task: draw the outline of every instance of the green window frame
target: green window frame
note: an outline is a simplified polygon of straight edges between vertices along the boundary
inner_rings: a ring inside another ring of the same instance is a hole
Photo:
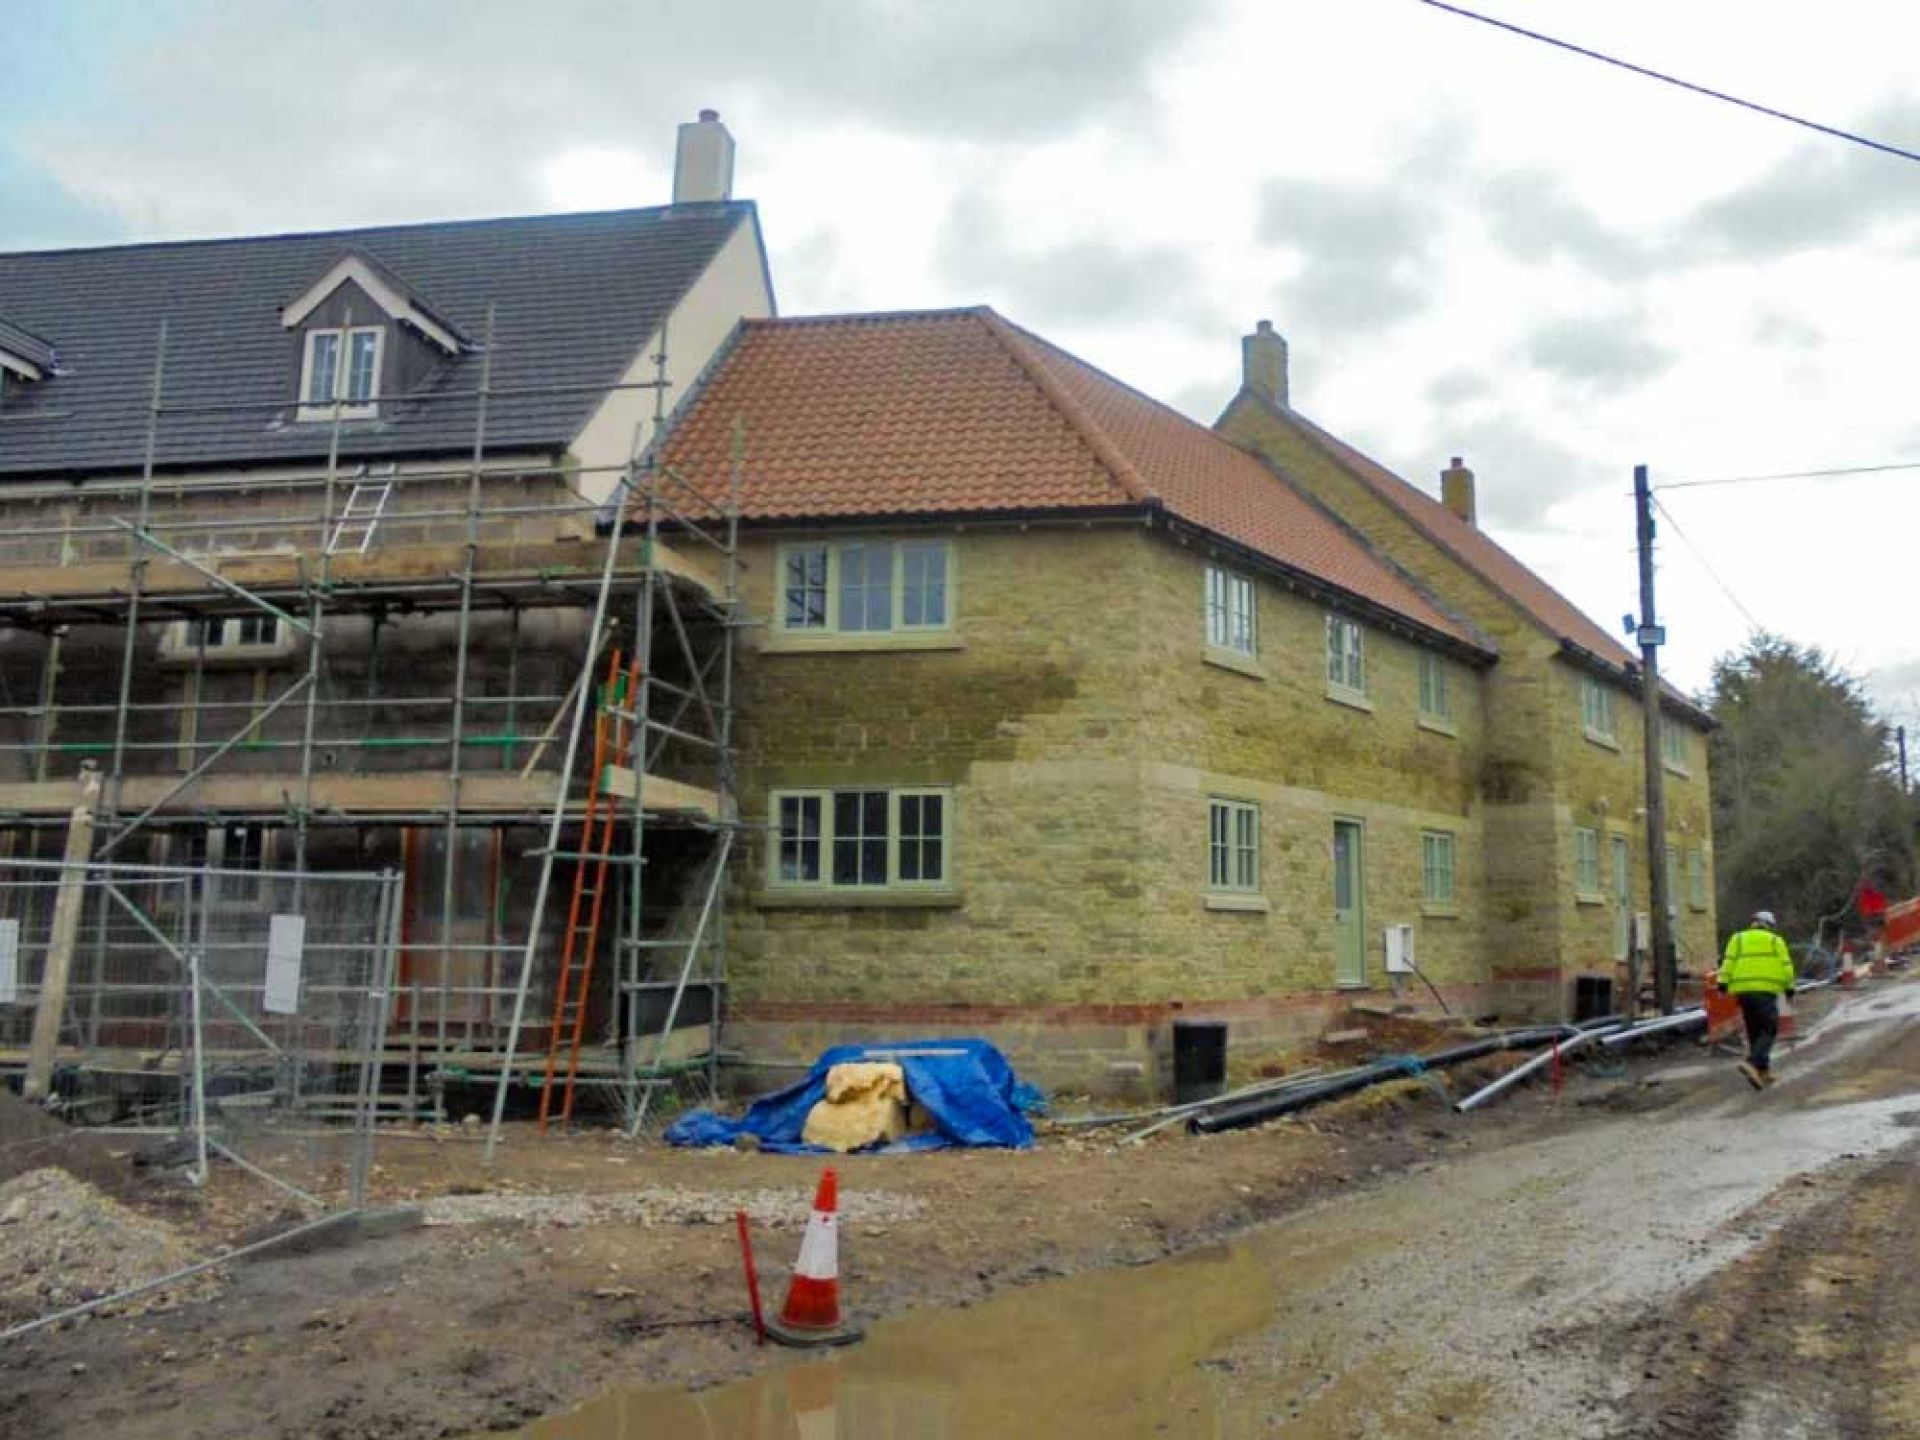
[[[951,540],[943,537],[904,539],[863,537],[788,543],[779,547],[775,609],[775,629],[787,634],[852,635],[946,631],[952,628],[954,560]]]
[[[1450,723],[1453,719],[1448,666],[1442,657],[1430,651],[1419,652],[1419,674],[1418,711],[1421,716]]]
[[[1257,655],[1257,612],[1255,587],[1251,579],[1216,565],[1206,566],[1204,611],[1207,646],[1251,658]]]
[[[952,883],[953,798],[950,789],[863,787],[773,791],[769,801],[771,832],[768,883],[771,888],[862,891],[949,888]]]
[[[1699,847],[1688,850],[1687,859],[1689,902],[1693,910],[1704,911],[1708,903],[1706,862],[1704,850]]]
[[[1422,860],[1423,900],[1428,904],[1451,905],[1456,899],[1455,883],[1456,837],[1450,832],[1425,830],[1422,834]]]
[[[1209,803],[1208,889],[1215,891],[1242,894],[1258,893],[1260,889],[1259,806],[1253,803],[1213,797]]]
[[[1663,761],[1668,768],[1684,773],[1690,771],[1686,732],[1684,728],[1669,717],[1662,716],[1660,723],[1660,747]]]
[[[1582,708],[1583,728],[1588,736],[1610,742],[1617,738],[1613,690],[1592,676],[1582,676]]]
[[[1600,831],[1590,827],[1576,827],[1574,832],[1575,848],[1575,891],[1582,898],[1601,898],[1601,858]]]
[[[1366,695],[1366,676],[1364,630],[1358,622],[1337,614],[1328,614],[1326,621],[1327,680],[1330,687],[1361,696]]]

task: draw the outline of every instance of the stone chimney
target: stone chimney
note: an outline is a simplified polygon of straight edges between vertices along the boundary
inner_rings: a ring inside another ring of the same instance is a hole
[[[680,124],[678,134],[672,199],[674,204],[725,201],[730,199],[734,164],[735,142],[715,110],[702,109],[695,122]]]
[[[1285,339],[1274,330],[1270,320],[1258,320],[1254,334],[1243,337],[1243,387],[1272,404],[1285,408],[1289,405],[1288,348]]]
[[[1477,525],[1475,478],[1473,472],[1463,465],[1461,457],[1453,456],[1448,468],[1441,472],[1441,500],[1447,508],[1470,525]]]

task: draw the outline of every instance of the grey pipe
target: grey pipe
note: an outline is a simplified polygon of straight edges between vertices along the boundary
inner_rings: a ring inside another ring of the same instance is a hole
[[[1524,1079],[1552,1063],[1557,1055],[1563,1059],[1604,1036],[1608,1029],[1595,1028],[1581,1030],[1557,1045],[1531,1058],[1457,1103],[1455,1109],[1462,1113],[1470,1112],[1517,1085]],[[1623,1023],[1614,1019],[1612,1026]]]

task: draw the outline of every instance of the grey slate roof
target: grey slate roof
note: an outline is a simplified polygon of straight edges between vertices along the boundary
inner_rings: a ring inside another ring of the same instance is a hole
[[[0,317],[0,350],[4,350],[41,368],[51,368],[55,359],[55,352],[52,346],[30,332]]]
[[[51,476],[140,467],[158,331],[164,317],[168,332],[157,462],[162,466],[280,462],[325,457],[329,425],[293,423],[295,349],[279,313],[333,263],[357,250],[431,298],[436,310],[475,343],[475,352],[444,360],[411,395],[382,398],[380,418],[343,426],[342,453],[350,458],[466,452],[472,446],[476,401],[431,398],[478,389],[488,304],[494,305],[493,390],[576,387],[571,393],[496,395],[488,407],[487,449],[556,450],[574,436],[624,368],[753,208],[747,201],[583,214],[442,223],[278,236],[0,255],[0,315],[55,348],[63,373],[47,381],[10,387],[0,415],[0,475]]]

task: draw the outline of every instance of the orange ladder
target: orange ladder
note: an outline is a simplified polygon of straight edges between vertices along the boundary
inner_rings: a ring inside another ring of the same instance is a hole
[[[581,845],[568,914],[539,1110],[539,1129],[544,1132],[551,1117],[564,1123],[571,1118],[609,866],[619,814],[618,797],[607,785],[609,766],[628,764],[632,729],[630,714],[631,697],[637,692],[638,664],[623,670],[619,649],[610,654],[607,677],[596,716],[593,765],[581,832]],[[554,1097],[563,1049],[566,1055],[562,1092],[555,1117]]]

